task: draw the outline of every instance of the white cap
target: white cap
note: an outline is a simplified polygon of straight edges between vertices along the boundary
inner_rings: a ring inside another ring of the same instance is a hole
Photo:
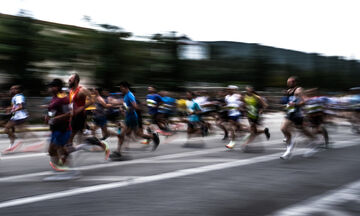
[[[228,85],[228,87],[226,88],[236,90],[239,88],[237,86],[233,85]]]

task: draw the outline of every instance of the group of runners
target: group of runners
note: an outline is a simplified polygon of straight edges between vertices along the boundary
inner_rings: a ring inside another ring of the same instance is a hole
[[[165,91],[159,91],[153,86],[149,86],[146,101],[142,102],[136,98],[130,85],[126,82],[121,82],[118,87],[119,92],[113,93],[101,88],[88,89],[80,85],[80,77],[77,73],[69,77],[66,88],[62,79],[54,79],[48,86],[48,92],[52,97],[50,102],[46,105],[48,113],[45,118],[46,123],[50,125],[51,136],[49,146],[50,164],[53,169],[60,171],[68,170],[69,156],[74,152],[80,150],[87,145],[96,146],[105,152],[105,159],[119,160],[123,157],[124,141],[127,137],[133,138],[138,137],[143,139],[141,143],[152,146],[152,150],[156,150],[160,143],[159,135],[170,136],[177,132],[179,124],[187,125],[187,134],[189,139],[195,136],[206,136],[217,128],[221,129],[224,135],[223,139],[230,142],[224,146],[229,149],[233,149],[237,143],[238,137],[243,137],[240,147],[244,152],[248,151],[249,145],[256,137],[263,134],[267,140],[270,139],[270,129],[262,126],[262,116],[268,105],[267,100],[248,85],[242,93],[237,86],[231,85],[218,91],[189,91],[181,93],[173,93]],[[281,128],[287,148],[280,158],[286,160],[290,159],[295,148],[294,127],[309,138],[309,149],[306,153],[306,157],[316,153],[319,147],[318,137],[321,135],[325,147],[328,147],[329,139],[328,133],[324,125],[325,119],[329,116],[335,116],[334,112],[328,111],[330,106],[334,104],[330,97],[320,96],[316,89],[305,90],[298,85],[298,78],[294,76],[287,79],[288,89],[281,101],[284,106],[286,114]],[[13,151],[17,146],[15,128],[24,125],[29,116],[26,110],[26,102],[20,85],[10,87],[11,101],[11,107],[7,110],[10,115],[10,120],[5,124],[4,131],[10,139],[10,146],[6,151]],[[111,152],[107,139],[111,137],[117,137],[117,148]],[[108,123],[112,123],[116,130],[108,130]],[[101,138],[95,132],[101,128]],[[248,123],[243,123],[246,118]],[[74,141],[76,135],[78,139]]]

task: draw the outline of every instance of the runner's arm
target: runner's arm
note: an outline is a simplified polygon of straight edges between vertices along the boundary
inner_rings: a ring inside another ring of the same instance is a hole
[[[22,103],[18,104],[17,104],[16,108],[12,110],[12,112],[16,112],[23,109],[23,107]]]
[[[113,107],[112,104],[110,104],[106,103],[104,99],[100,96],[99,96],[96,98],[99,103],[104,107],[106,108],[110,108]]]
[[[257,96],[261,105],[262,109],[261,107],[261,110],[264,110],[269,106],[268,103],[267,104],[263,97],[259,96]]]

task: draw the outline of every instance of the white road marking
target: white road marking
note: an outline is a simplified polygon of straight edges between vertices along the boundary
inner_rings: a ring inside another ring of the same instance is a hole
[[[40,176],[49,175],[54,174],[54,172],[48,171],[42,171],[44,172],[31,173],[29,174],[17,175],[5,177],[1,177],[0,180],[0,182],[5,182],[12,181],[18,179],[28,178]]]
[[[4,208],[14,206],[22,205],[37,202],[54,199],[72,196],[82,194],[89,193],[133,185],[158,181],[175,178],[202,173],[219,170],[236,167],[242,166],[274,160],[279,158],[279,152],[273,154],[239,160],[217,164],[202,166],[194,168],[185,169],[154,175],[142,177],[139,177],[125,181],[102,184],[91,186],[68,190],[52,193],[16,199],[3,202],[0,203],[0,208]],[[105,164],[104,163],[105,167],[114,166],[120,166],[125,164],[131,164],[137,161],[128,161],[119,163]],[[350,141],[343,141],[342,144],[345,144],[346,147],[354,145],[358,145],[358,142],[360,139],[355,139]],[[95,165],[96,166],[88,166],[82,167],[76,170],[96,169],[100,167]],[[156,158],[163,158],[163,159],[176,158],[175,156],[169,156],[165,158],[162,155],[157,157],[153,157],[152,160]],[[293,154],[296,155],[302,154],[305,152],[300,149]],[[181,153],[177,154],[173,154],[179,157],[185,157],[188,156]],[[136,162],[144,162],[149,159],[141,159]],[[42,175],[50,172],[44,172],[42,173],[37,173],[37,175]],[[198,151],[199,155],[204,151],[209,152],[206,150]],[[30,176],[33,174],[29,174],[26,176]],[[9,179],[10,177],[6,177]]]
[[[175,178],[197,174],[213,171],[236,167],[242,166],[269,161],[279,158],[279,153],[273,154],[246,159],[212,165],[203,166],[195,168],[185,169],[170,172],[154,175],[142,177],[138,177],[130,180],[91,186],[68,190],[52,193],[45,194],[11,200],[0,203],[0,208],[4,208],[21,205],[48,200],[60,198],[101,191],[111,189],[152,182]]]
[[[157,160],[166,160],[179,158],[186,157],[196,156],[213,153],[221,151],[226,151],[226,147],[221,147],[217,148],[207,149],[204,150],[190,151],[179,153],[151,157],[129,161],[114,162],[108,163],[98,164],[92,165],[88,165],[74,168],[74,170],[84,171],[85,170],[99,169],[113,167],[122,166],[141,163],[151,163]],[[50,171],[46,171],[44,172],[33,173],[27,174],[10,176],[6,177],[2,177],[0,178],[0,182],[8,181],[25,178],[41,176],[48,175],[54,173]],[[274,140],[272,143],[280,142],[280,140]]]
[[[39,157],[48,156],[48,153],[34,153],[30,154],[26,154],[18,155],[5,156],[1,157],[1,160],[8,160],[15,159],[26,158]]]
[[[195,151],[185,152],[165,155],[133,160],[131,161],[125,161],[108,163],[89,165],[73,168],[73,170],[85,171],[86,170],[99,169],[112,167],[123,166],[134,164],[147,163],[156,163],[156,160],[167,160],[185,157],[197,156],[207,154],[209,154],[221,151],[226,151],[225,147],[218,147],[220,148],[215,148]],[[43,171],[45,172],[40,172],[27,174],[10,176],[6,177],[1,177],[0,182],[5,182],[13,180],[40,176],[49,175],[54,172],[48,171]],[[352,146],[357,145],[360,140],[360,138],[357,139],[341,141],[338,141],[330,147],[334,148],[339,148],[348,147]],[[263,145],[266,147],[279,144],[283,140],[272,140],[268,141]],[[300,148],[296,148],[296,149],[300,150]],[[157,163],[162,163],[161,161]],[[255,144],[257,143],[252,143]],[[285,146],[284,149],[285,151]]]
[[[293,205],[281,210],[275,212],[270,215],[274,216],[308,216],[316,214],[327,215],[351,215],[342,211],[338,207],[342,204],[348,202],[353,202],[358,204],[360,199],[360,180],[351,183],[346,185],[338,189],[330,191],[324,194],[317,196],[311,198],[297,204]]]
[[[209,163],[222,162],[226,162],[237,161],[238,159],[219,158],[200,158],[198,159],[184,159],[172,160],[174,159],[167,160],[151,161],[151,163]]]
[[[120,181],[128,181],[136,178],[143,177],[141,176],[86,176],[85,178],[81,178],[76,181],[113,181],[111,182]]]

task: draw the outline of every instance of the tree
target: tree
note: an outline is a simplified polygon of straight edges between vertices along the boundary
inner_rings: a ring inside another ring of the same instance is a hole
[[[42,76],[37,72],[39,72],[33,63],[42,59],[42,55],[38,50],[37,42],[39,35],[39,31],[41,31],[41,27],[34,24],[32,18],[27,15],[24,11],[21,11],[19,17],[11,18],[2,18],[0,21],[0,44],[4,44],[0,48],[0,53],[6,57],[0,63],[2,68],[10,75],[11,83],[14,84],[20,84],[32,94],[36,94],[43,86]]]

